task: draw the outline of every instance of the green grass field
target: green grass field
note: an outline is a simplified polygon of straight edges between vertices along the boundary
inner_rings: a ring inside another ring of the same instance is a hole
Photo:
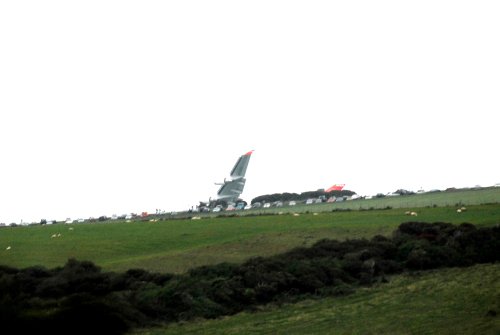
[[[412,221],[464,223],[469,222],[483,227],[500,224],[500,188],[491,189],[436,193],[411,196],[294,207],[281,210],[283,215],[275,215],[278,209],[242,212],[246,216],[226,217],[203,216],[200,220],[184,219],[128,222],[110,221],[102,223],[64,224],[22,227],[5,227],[0,229],[0,264],[23,268],[35,265],[50,267],[61,266],[70,258],[92,261],[106,271],[123,271],[133,268],[142,268],[150,271],[182,273],[196,266],[228,262],[241,262],[253,256],[267,256],[283,252],[298,246],[307,246],[322,238],[343,239],[389,235],[401,222]],[[416,276],[405,275],[393,277],[389,283],[360,290],[350,296],[306,301],[297,304],[281,306],[267,306],[255,313],[244,313],[218,320],[188,322],[155,330],[139,331],[138,334],[311,334],[322,333],[345,334],[500,334],[499,317],[488,316],[488,310],[500,312],[500,264],[489,264],[460,269],[448,269],[422,273]],[[455,212],[458,204],[467,206],[467,211],[460,213]],[[404,215],[406,210],[417,211],[418,217]]]
[[[297,246],[307,246],[322,238],[342,239],[351,238],[370,237],[377,234],[388,235],[402,222],[413,220],[432,222],[439,221],[456,223],[469,222],[479,225],[488,225],[500,223],[500,204],[468,206],[467,212],[457,214],[454,207],[414,208],[418,213],[417,218],[404,215],[405,209],[375,210],[340,212],[324,212],[295,215],[270,215],[224,218],[207,218],[199,220],[170,220],[154,222],[115,222],[88,224],[62,224],[42,226],[18,227],[8,227],[0,229],[0,242],[1,264],[19,267],[38,265],[51,267],[63,265],[69,258],[92,261],[107,270],[124,271],[130,268],[143,268],[151,271],[180,273],[197,266],[222,262],[240,262],[253,256],[266,256],[286,251]],[[61,234],[61,237],[52,238],[52,234]]]
[[[136,335],[185,334],[373,334],[473,334],[493,335],[500,333],[500,317],[492,315],[493,311],[500,312],[500,264],[484,264],[466,268],[456,268],[424,272],[414,275],[402,275],[391,278],[390,282],[359,290],[349,296],[305,301],[299,303],[280,306],[267,306],[256,312],[246,312],[216,320],[202,320],[181,324],[173,324],[163,328],[135,331]]]
[[[240,262],[252,256],[266,256],[282,252],[297,246],[309,245],[322,238],[346,239],[390,234],[402,221],[417,220],[430,222],[441,221],[456,223],[469,222],[480,225],[500,223],[500,187],[478,190],[431,193],[411,196],[352,201],[336,204],[305,205],[296,207],[281,215],[265,215],[260,212],[243,212],[247,216],[219,218],[207,216],[199,220],[179,220],[122,222],[112,221],[90,224],[64,224],[23,227],[5,227],[0,230],[0,240],[1,264],[19,267],[38,265],[50,267],[63,265],[68,258],[93,261],[107,270],[122,271],[132,268],[142,268],[152,271],[179,273],[196,266],[221,262]],[[455,204],[465,204],[469,209],[463,213],[457,214]],[[410,217],[403,214],[407,210],[416,210],[419,217]],[[362,210],[342,211],[349,209],[386,208],[394,207],[388,210]],[[480,203],[493,203],[490,205],[473,205]],[[52,234],[62,234],[52,239]],[[301,215],[292,216],[292,211]],[[440,205],[451,205],[445,208]],[[276,209],[270,209],[271,214]]]

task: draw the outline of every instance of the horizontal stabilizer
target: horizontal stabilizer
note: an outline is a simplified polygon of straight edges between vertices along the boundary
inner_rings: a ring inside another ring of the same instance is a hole
[[[240,178],[231,181],[227,181],[224,185],[221,186],[217,193],[218,199],[229,199],[229,200],[238,198],[241,193],[242,193],[246,182],[245,178]]]

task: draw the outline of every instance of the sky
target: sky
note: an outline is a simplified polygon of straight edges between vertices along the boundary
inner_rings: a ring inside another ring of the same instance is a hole
[[[113,1],[26,1],[0,1],[0,223],[32,222],[117,215],[131,213],[184,210],[216,196],[217,189],[240,155],[255,149],[248,167],[246,186],[241,197],[247,201],[264,194],[312,191],[339,183],[361,195],[392,192],[401,188],[410,190],[493,185],[500,182],[499,134],[500,88],[500,2],[496,1]]]

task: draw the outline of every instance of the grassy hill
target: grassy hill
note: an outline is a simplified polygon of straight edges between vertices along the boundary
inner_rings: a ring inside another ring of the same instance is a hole
[[[5,227],[0,229],[0,264],[21,268],[40,264],[49,268],[64,265],[69,258],[92,261],[106,271],[123,271],[133,268],[141,268],[151,271],[181,273],[198,266],[227,262],[240,263],[253,256],[268,256],[284,252],[298,246],[309,246],[318,240],[328,238],[341,240],[391,234],[401,222],[410,221],[472,223],[478,226],[492,226],[500,223],[500,189],[490,189],[433,193],[413,196],[354,201],[335,204],[322,204],[290,208],[239,212],[245,216],[216,217],[211,214],[203,216],[199,220],[185,219],[163,219],[153,222],[147,220],[134,222],[110,221],[99,223],[63,224],[23,227]],[[319,299],[281,306],[269,305],[254,313],[247,312],[217,320],[192,322],[138,332],[138,334],[196,334],[200,333],[227,334],[309,334],[320,333],[355,334],[498,334],[500,329],[498,313],[500,309],[500,264],[487,264],[466,268],[449,269],[392,277],[388,283],[362,289],[349,296]],[[456,208],[464,204],[468,209],[458,214]],[[408,210],[417,211],[418,217],[405,215]]]
[[[483,264],[467,268],[456,268],[395,276],[387,283],[359,290],[349,296],[304,301],[299,303],[280,306],[268,306],[257,312],[244,312],[237,315],[216,320],[202,320],[181,324],[174,324],[163,328],[135,331],[136,335],[185,334],[472,334],[500,334],[500,317],[495,314],[500,312],[500,264]]]
[[[340,212],[324,212],[295,215],[268,215],[221,218],[207,218],[199,220],[170,220],[154,222],[115,222],[88,224],[62,224],[42,226],[18,227],[8,227],[0,229],[0,240],[1,264],[18,267],[37,265],[51,267],[63,265],[69,258],[92,261],[107,270],[122,271],[132,268],[142,268],[152,271],[180,273],[197,266],[222,262],[240,262],[252,256],[266,256],[286,251],[294,247],[310,245],[321,238],[344,239],[390,234],[401,222],[415,220],[431,222],[440,221],[455,223],[469,222],[479,225],[492,225],[500,222],[500,204],[469,206],[465,213],[456,213],[455,207],[417,208],[418,217],[407,216],[404,209],[376,210]],[[61,237],[51,237],[55,234]]]
[[[151,271],[180,273],[197,266],[222,262],[241,262],[253,256],[267,256],[285,251],[297,246],[307,246],[322,238],[340,239],[367,237],[390,234],[401,222],[416,220],[430,222],[438,221],[455,223],[470,222],[481,226],[500,223],[500,188],[477,190],[432,193],[379,199],[353,201],[336,204],[324,204],[296,207],[278,216],[275,212],[248,211],[241,217],[218,217],[206,216],[199,220],[183,219],[133,222],[109,221],[102,223],[67,224],[21,227],[5,227],[0,229],[0,264],[18,267],[37,265],[51,267],[63,265],[69,258],[92,261],[107,270],[124,271],[130,268],[141,268]],[[456,213],[456,205],[467,205],[468,210],[462,213]],[[413,218],[404,214],[408,210],[416,211],[419,215]],[[361,206],[361,210],[351,210],[349,206]],[[435,204],[455,204],[445,208]],[[468,205],[482,202],[489,205]],[[405,207],[396,206],[398,200],[400,205],[409,205]],[[368,208],[389,208],[393,209],[370,209]]]

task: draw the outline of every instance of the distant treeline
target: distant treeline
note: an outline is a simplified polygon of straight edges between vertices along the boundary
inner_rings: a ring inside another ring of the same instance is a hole
[[[471,224],[462,224],[410,222],[401,224],[391,237],[376,236],[371,239],[357,239],[342,241],[322,240],[309,247],[296,248],[286,253],[270,257],[257,257],[240,264],[222,264],[198,267],[180,275],[150,273],[137,268],[123,273],[102,272],[100,268],[90,262],[71,259],[62,267],[48,269],[38,266],[21,269],[0,266],[0,322],[3,334],[14,334],[46,332],[52,334],[87,334],[92,333],[121,334],[133,327],[146,327],[195,318],[214,318],[254,309],[261,304],[291,302],[310,297],[335,296],[349,294],[358,287],[389,280],[387,276],[409,270],[421,270],[453,266],[468,266],[476,263],[495,262],[500,261],[500,227],[478,228]]]
[[[319,190],[317,191],[311,191],[300,193],[278,193],[267,195],[262,195],[252,199],[251,204],[258,202],[263,203],[273,203],[277,201],[287,202],[288,201],[306,201],[307,199],[318,198],[323,197],[327,199],[332,196],[336,197],[351,196],[357,193],[349,190],[341,190],[339,191],[335,190],[330,192],[326,192],[323,190]]]

